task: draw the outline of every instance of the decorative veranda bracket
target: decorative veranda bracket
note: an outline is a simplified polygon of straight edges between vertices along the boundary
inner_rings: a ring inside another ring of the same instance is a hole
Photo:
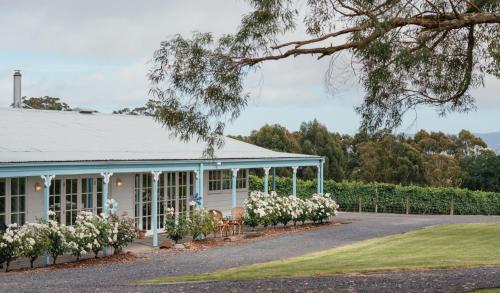
[[[51,182],[54,177],[55,179],[55,175],[43,175],[40,177],[44,180],[44,184],[46,188],[49,188],[51,186]]]
[[[159,177],[162,173],[162,171],[154,171],[150,172],[152,173],[154,181],[158,181],[159,179]]]
[[[110,180],[110,177],[114,174],[111,172],[101,172],[100,175],[103,176],[103,181],[105,184],[109,184]]]

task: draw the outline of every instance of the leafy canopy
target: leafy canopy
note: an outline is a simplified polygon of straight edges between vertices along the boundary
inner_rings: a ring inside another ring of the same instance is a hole
[[[265,62],[303,55],[334,59],[335,55],[347,51],[352,57],[353,67],[365,92],[364,102],[356,109],[362,120],[362,129],[372,132],[382,128],[392,128],[400,125],[404,113],[418,105],[436,107],[441,115],[451,111],[468,111],[474,108],[474,99],[470,89],[483,85],[485,73],[500,78],[500,0],[310,0],[306,2],[289,0],[246,0],[252,8],[251,12],[243,16],[237,32],[216,38],[212,33],[195,32],[189,39],[178,35],[161,43],[153,58],[149,78],[152,83],[150,94],[158,101],[156,117],[185,141],[194,138],[208,142],[207,155],[213,155],[215,148],[223,145],[223,133],[225,125],[237,118],[247,104],[249,96],[244,90],[243,83],[247,74]],[[303,25],[306,33],[299,40],[285,43],[280,42],[288,34],[300,34]]]

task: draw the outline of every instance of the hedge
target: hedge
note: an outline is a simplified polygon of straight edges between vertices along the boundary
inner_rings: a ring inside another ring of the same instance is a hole
[[[413,186],[405,186],[382,183],[367,184],[356,182],[336,182],[332,180],[324,180],[324,193],[330,193],[340,206],[340,211],[359,211],[389,213],[434,214],[479,215],[500,215],[500,193],[487,192],[453,188],[440,188]],[[303,180],[297,179],[297,196],[305,199],[317,191],[317,185],[316,180]],[[277,195],[288,195],[292,193],[292,179],[285,177],[277,177],[275,181]],[[263,179],[255,176],[249,176],[249,190],[263,190]],[[271,180],[269,180],[269,190],[271,190]]]

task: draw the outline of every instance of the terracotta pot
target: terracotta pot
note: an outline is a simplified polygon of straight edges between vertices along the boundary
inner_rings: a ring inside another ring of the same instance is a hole
[[[139,230],[138,233],[138,238],[140,239],[144,239],[145,237],[146,232],[143,230]]]

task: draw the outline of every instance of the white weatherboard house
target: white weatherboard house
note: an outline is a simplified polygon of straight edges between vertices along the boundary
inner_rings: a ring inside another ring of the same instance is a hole
[[[295,193],[296,169],[301,166],[316,166],[318,170],[318,192],[322,191],[323,157],[276,152],[226,137],[225,146],[217,151],[214,159],[203,158],[205,143],[193,141],[188,143],[180,141],[151,117],[104,114],[88,111],[51,111],[20,109],[20,74],[14,76],[14,108],[0,108],[0,223],[6,224],[32,222],[39,218],[48,218],[49,210],[55,212],[60,222],[72,226],[78,212],[84,210],[100,213],[107,199],[112,198],[118,202],[118,214],[126,213],[135,219],[136,226],[153,235],[153,246],[158,244],[157,235],[163,227],[165,209],[172,206],[178,215],[184,213],[188,207],[189,202],[196,198],[198,205],[210,209],[217,209],[227,214],[234,206],[241,206],[248,194],[248,169],[259,168],[265,171],[265,181],[268,182],[269,171],[279,167],[293,168],[293,192]]]

